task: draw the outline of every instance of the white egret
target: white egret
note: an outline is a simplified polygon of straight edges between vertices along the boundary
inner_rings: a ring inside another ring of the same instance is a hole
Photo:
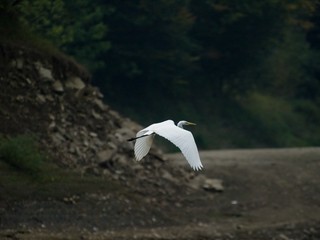
[[[167,120],[162,122],[153,124],[141,130],[137,133],[135,138],[128,139],[128,141],[136,140],[134,147],[134,152],[136,160],[139,161],[148,154],[152,144],[154,135],[157,134],[165,138],[170,141],[178,147],[181,151],[190,165],[194,170],[200,170],[203,168],[195,141],[191,132],[184,129],[183,128],[184,125],[196,125],[196,124],[189,122],[183,120],[183,121],[178,122],[177,127],[172,120]]]

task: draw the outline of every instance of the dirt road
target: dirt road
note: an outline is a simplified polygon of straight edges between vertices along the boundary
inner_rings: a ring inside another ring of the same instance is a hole
[[[104,180],[99,180],[99,186],[95,180],[92,187],[90,178],[87,183],[87,194],[79,194],[83,189],[83,179],[78,179],[80,187],[66,187],[67,182],[62,185],[53,185],[62,189],[66,188],[67,192],[61,191],[57,197],[57,191],[50,192],[50,197],[16,199],[15,202],[3,201],[0,205],[0,239],[51,239],[170,239],[204,239],[227,240],[235,239],[246,240],[315,240],[320,238],[320,148],[297,148],[293,149],[226,150],[216,151],[204,151],[200,153],[205,169],[194,175],[190,186],[201,188],[206,179],[217,179],[222,183],[223,191],[215,192],[210,192],[202,190],[188,191],[183,194],[172,191],[171,196],[161,195],[149,197],[147,190],[143,195],[132,192],[128,193],[108,192],[103,191]],[[180,153],[167,155],[168,160],[192,171]],[[40,192],[43,194],[44,186]],[[69,194],[66,198],[63,194]]]
[[[276,228],[280,226],[291,226],[293,232],[295,224],[315,224],[320,223],[320,148],[293,148],[289,149],[268,149],[203,151],[199,154],[206,169],[202,172],[206,177],[223,180],[224,192],[220,194],[215,194],[207,210],[212,216],[211,222],[207,227],[210,229],[223,229],[229,231],[233,229],[238,232],[245,231],[266,231],[270,228]],[[186,163],[181,153],[168,155],[169,158],[177,159],[177,165],[186,166]],[[287,239],[279,233],[280,239]],[[301,239],[297,237],[292,239]]]

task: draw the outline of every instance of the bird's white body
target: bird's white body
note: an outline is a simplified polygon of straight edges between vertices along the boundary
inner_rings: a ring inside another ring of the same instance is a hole
[[[177,146],[181,151],[190,165],[194,170],[199,170],[203,168],[195,141],[191,132],[186,130],[181,127],[184,125],[192,124],[186,121],[180,121],[177,127],[172,120],[168,120],[163,122],[153,124],[141,130],[136,134],[134,150],[136,160],[139,161],[148,154],[152,144],[154,135],[157,134],[165,138]]]

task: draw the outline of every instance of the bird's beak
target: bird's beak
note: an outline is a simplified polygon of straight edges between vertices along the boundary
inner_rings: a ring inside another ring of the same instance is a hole
[[[187,125],[196,125],[196,124],[191,122],[187,122]]]

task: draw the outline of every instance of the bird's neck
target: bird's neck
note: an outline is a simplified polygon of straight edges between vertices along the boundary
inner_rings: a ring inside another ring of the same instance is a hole
[[[179,122],[178,122],[177,126],[183,129],[183,122],[181,121]]]

